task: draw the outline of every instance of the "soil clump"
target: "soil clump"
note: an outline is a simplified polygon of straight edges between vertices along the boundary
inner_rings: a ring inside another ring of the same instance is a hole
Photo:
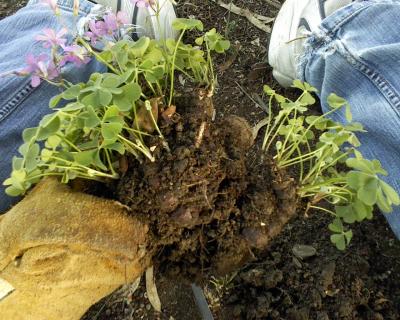
[[[297,202],[295,181],[284,173],[277,170],[270,161],[264,161],[264,165],[253,168],[245,156],[253,144],[252,130],[245,120],[236,116],[230,116],[216,122],[211,121],[214,111],[212,100],[205,92],[200,91],[198,95],[188,98],[182,97],[177,99],[177,112],[167,119],[160,117],[160,127],[168,144],[168,150],[154,140],[156,162],[146,161],[128,160],[128,169],[117,186],[116,198],[124,204],[131,208],[133,213],[150,226],[151,238],[149,251],[155,254],[155,261],[161,270],[170,274],[198,278],[207,274],[223,275],[235,270],[254,258],[255,251],[265,249],[271,239],[279,233],[290,218],[295,215]]]

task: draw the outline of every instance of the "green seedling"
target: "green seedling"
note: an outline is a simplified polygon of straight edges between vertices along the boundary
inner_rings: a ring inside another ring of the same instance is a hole
[[[341,251],[349,244],[352,237],[352,231],[343,224],[350,224],[372,218],[375,204],[384,213],[391,213],[393,206],[400,205],[400,199],[396,191],[388,184],[382,180],[380,176],[387,176],[387,172],[382,167],[378,160],[365,160],[357,148],[361,145],[355,133],[365,132],[361,124],[353,122],[350,107],[346,100],[334,94],[329,95],[327,102],[331,110],[320,116],[306,116],[308,108],[316,102],[312,95],[317,90],[308,84],[295,80],[294,87],[303,91],[297,100],[293,101],[278,94],[268,86],[264,86],[264,92],[269,98],[269,112],[264,139],[262,147],[265,152],[272,152],[278,168],[296,167],[299,173],[298,180],[298,196],[309,199],[307,210],[312,208],[326,212],[334,217],[334,221],[328,227],[333,233],[331,240]],[[330,119],[329,115],[344,109],[347,124],[343,124]],[[273,104],[278,104],[279,109],[278,114],[273,116]],[[322,201],[328,202],[331,206],[327,208],[320,205]],[[347,166],[347,170],[339,169]]]
[[[62,79],[56,84],[65,90],[50,101],[50,107],[55,111],[44,117],[36,128],[27,128],[23,133],[23,144],[19,149],[19,156],[14,157],[11,176],[3,184],[7,186],[6,193],[12,196],[22,195],[33,185],[46,176],[59,176],[64,183],[76,178],[80,178],[96,180],[115,179],[119,177],[118,171],[120,157],[128,153],[141,160],[146,157],[150,162],[155,160],[146,138],[152,132],[147,132],[141,127],[138,115],[139,107],[143,105],[149,114],[162,145],[168,150],[168,146],[153,114],[150,101],[155,100],[166,107],[174,104],[176,75],[180,74],[193,84],[213,90],[216,80],[213,68],[212,53],[222,53],[229,48],[229,43],[213,29],[197,39],[195,44],[187,44],[182,41],[186,32],[195,29],[200,32],[204,29],[201,21],[192,19],[176,19],[172,25],[180,34],[178,40],[170,39],[152,40],[144,36],[137,41],[121,40],[107,45],[101,52],[96,51],[84,38],[77,38],[76,43],[86,49],[88,53],[108,67],[108,74],[93,73],[87,83],[72,84]]]

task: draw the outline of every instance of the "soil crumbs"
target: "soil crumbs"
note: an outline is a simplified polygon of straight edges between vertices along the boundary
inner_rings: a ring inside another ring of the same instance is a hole
[[[372,221],[356,226],[354,238],[350,247],[346,252],[339,252],[330,243],[327,228],[329,218],[320,213],[314,213],[308,217],[301,216],[301,211],[299,217],[286,224],[283,232],[270,243],[269,248],[240,270],[223,277],[215,277],[203,282],[203,287],[215,319],[360,319],[400,319],[400,245],[387,226],[384,218],[380,214]],[[277,84],[273,82],[270,70],[264,62],[266,58],[268,35],[256,28],[244,18],[231,14],[213,1],[190,0],[178,2],[178,14],[183,17],[194,17],[202,20],[208,28],[216,27],[231,40],[233,47],[229,54],[218,62],[219,70],[219,89],[214,100],[217,110],[217,120],[232,114],[244,116],[252,125],[265,116],[262,109],[255,104],[255,94],[260,94],[263,82],[279,90]],[[169,276],[160,272],[157,284],[163,307],[163,314],[156,314],[149,304],[143,284],[134,292],[129,284],[92,307],[83,319],[200,319],[189,284],[178,278]],[[238,0],[233,2],[238,6],[269,17],[274,17],[281,5],[277,0]],[[0,19],[25,5],[26,1],[0,1]],[[174,264],[167,255],[165,261],[169,265]]]

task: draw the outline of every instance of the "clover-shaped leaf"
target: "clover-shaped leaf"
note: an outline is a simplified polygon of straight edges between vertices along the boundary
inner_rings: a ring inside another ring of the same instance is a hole
[[[177,18],[172,23],[172,27],[176,30],[189,30],[196,29],[200,31],[203,31],[204,27],[203,28],[203,23],[199,20],[195,19]]]

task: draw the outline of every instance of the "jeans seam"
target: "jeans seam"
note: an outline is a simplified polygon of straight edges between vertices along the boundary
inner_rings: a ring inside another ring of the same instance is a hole
[[[329,30],[326,29],[322,27],[323,30],[328,37],[333,37],[340,28],[356,15],[360,13],[360,12],[369,8],[372,4],[367,4],[365,5],[360,7],[354,11],[350,12],[347,16],[342,17],[342,18],[334,27]]]
[[[400,117],[400,97],[395,91],[390,83],[387,79],[383,77],[381,73],[368,67],[367,62],[363,61],[354,55],[342,42],[343,52],[340,50],[338,50],[340,55],[341,53],[349,64],[350,63],[353,67],[359,71],[371,81],[379,90],[393,108],[397,115]]]
[[[296,60],[296,65],[297,73],[296,77],[300,79],[305,80],[305,67],[311,59],[314,51],[315,52],[325,46],[329,46],[329,43],[334,42],[333,37],[334,38],[339,28],[341,28],[343,24],[347,23],[349,19],[353,18],[357,14],[358,14],[363,10],[369,7],[371,4],[359,7],[357,10],[349,12],[348,15],[344,16],[335,26],[330,29],[328,29],[321,25],[319,30],[313,32],[304,45],[305,49],[302,55],[299,56]]]
[[[31,87],[30,80],[25,83],[21,89],[9,99],[6,104],[1,107],[0,108],[0,123],[6,119],[22,102],[34,92],[36,88]]]

